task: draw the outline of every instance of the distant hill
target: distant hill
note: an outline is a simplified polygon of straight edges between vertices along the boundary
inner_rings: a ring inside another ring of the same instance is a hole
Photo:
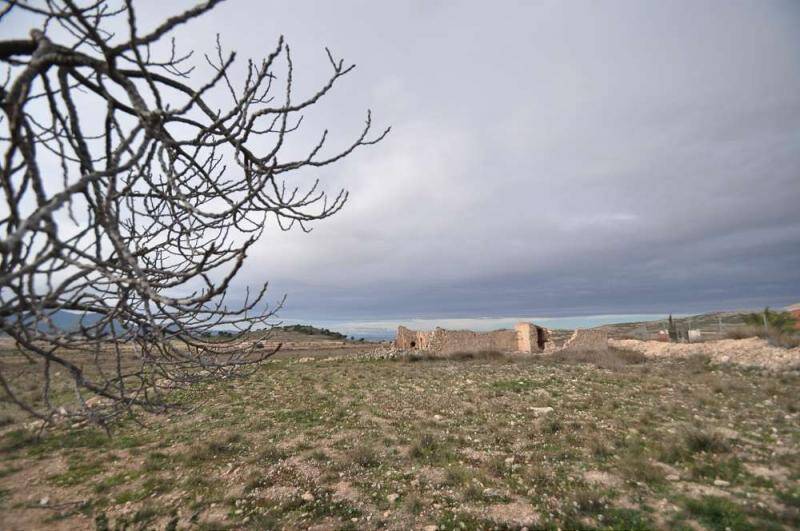
[[[294,341],[308,342],[309,341],[344,341],[348,340],[348,336],[344,334],[324,328],[320,328],[309,325],[297,324],[292,325],[276,326],[270,330],[268,340],[281,342]],[[243,336],[243,339],[253,339],[259,337],[263,334],[263,330],[253,330]],[[215,333],[217,337],[231,336],[235,332],[222,330]]]
[[[675,324],[679,330],[698,329],[707,337],[723,336],[726,331],[744,325],[744,316],[753,311],[734,311],[732,312],[714,312],[684,317],[673,317]],[[607,330],[610,338],[645,338],[656,334],[660,330],[666,330],[668,326],[668,315],[663,319],[652,321],[604,325],[597,328]]]
[[[88,326],[95,323],[100,319],[100,315],[94,314],[83,315],[82,313],[63,310],[58,310],[49,314],[53,325],[64,331],[71,331],[78,330],[81,324]],[[37,325],[37,329],[44,331],[48,328],[47,324],[40,321]]]

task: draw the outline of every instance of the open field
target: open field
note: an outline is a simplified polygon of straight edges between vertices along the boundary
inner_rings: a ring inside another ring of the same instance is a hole
[[[339,349],[281,357],[269,362],[247,380],[220,382],[182,392],[179,398],[188,410],[170,417],[146,417],[146,428],[132,422],[121,425],[111,439],[96,430],[50,433],[37,441],[16,423],[7,426],[0,440],[0,528],[11,529],[157,528],[161,529],[290,528],[468,528],[783,529],[800,527],[800,376],[795,372],[776,373],[711,364],[703,357],[649,360],[631,352],[615,351],[601,359],[510,358],[497,355],[463,359],[404,361],[339,357]]]

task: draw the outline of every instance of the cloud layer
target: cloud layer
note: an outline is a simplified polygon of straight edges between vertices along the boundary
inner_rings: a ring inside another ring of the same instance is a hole
[[[342,213],[316,226],[312,234],[269,232],[249,260],[238,287],[270,279],[274,295],[289,293],[285,316],[314,319],[369,319],[696,311],[786,304],[800,299],[800,6],[795,1],[737,2],[466,2],[317,2],[265,3],[253,0],[226,3],[178,35],[179,41],[200,51],[211,50],[215,32],[243,58],[265,56],[282,33],[292,46],[299,93],[311,93],[328,71],[323,46],[359,65],[332,96],[306,118],[308,145],[325,126],[342,145],[358,130],[368,107],[379,124],[391,124],[394,130],[384,142],[318,174],[329,189],[348,188],[351,200]],[[153,22],[163,15],[163,3],[143,1],[139,18]]]

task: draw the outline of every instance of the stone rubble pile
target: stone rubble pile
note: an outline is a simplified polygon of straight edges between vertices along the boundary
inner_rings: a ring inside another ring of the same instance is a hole
[[[358,357],[361,359],[372,359],[376,360],[393,359],[397,359],[406,356],[413,351],[398,348],[393,345],[382,345],[375,349],[359,353]]]
[[[743,339],[728,339],[696,343],[668,343],[656,341],[645,341],[629,339],[621,340],[609,339],[609,345],[621,349],[637,351],[648,357],[654,358],[677,357],[686,357],[694,355],[705,355],[714,363],[730,363],[745,366],[780,370],[795,369],[800,369],[800,347],[789,349],[774,346],[764,339],[754,337]]]

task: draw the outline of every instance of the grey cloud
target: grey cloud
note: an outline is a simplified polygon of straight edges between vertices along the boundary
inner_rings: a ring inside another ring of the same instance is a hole
[[[359,67],[306,121],[301,143],[312,144],[323,127],[330,127],[335,147],[357,132],[368,107],[379,124],[392,124],[393,132],[383,143],[317,175],[331,191],[346,186],[352,197],[342,213],[316,226],[312,234],[268,232],[244,269],[238,288],[272,279],[274,295],[289,293],[286,316],[322,319],[676,312],[786,304],[800,300],[800,6],[794,1],[732,2],[659,1],[581,2],[433,2],[299,1],[271,4],[253,0],[229,2],[178,35],[179,41],[199,51],[210,50],[216,32],[243,58],[264,56],[283,32],[292,46],[298,91],[307,95],[326,75],[325,45]],[[144,1],[140,19],[153,22],[165,13],[164,2]]]

